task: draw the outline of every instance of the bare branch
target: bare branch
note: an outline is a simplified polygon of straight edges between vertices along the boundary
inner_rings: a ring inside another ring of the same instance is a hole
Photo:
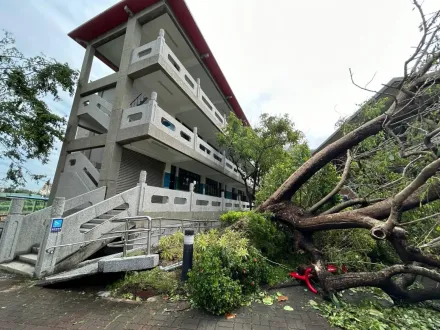
[[[354,73],[353,75],[351,68],[349,68],[350,77],[353,84],[357,87],[363,90],[377,94],[385,95],[390,97],[393,98],[396,103],[397,103],[397,99],[395,95],[383,92],[376,91],[366,88],[366,86],[368,86],[369,82],[364,88],[356,83],[353,78]]]
[[[368,205],[376,203],[385,200],[382,198],[380,198],[368,200],[367,198],[358,198],[350,200],[349,200],[345,202],[338,204],[322,213],[320,214],[322,215],[331,214],[339,212],[349,207],[357,205]]]

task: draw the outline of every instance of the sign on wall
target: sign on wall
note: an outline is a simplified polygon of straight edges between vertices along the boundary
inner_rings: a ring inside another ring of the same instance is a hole
[[[63,218],[53,218],[52,221],[51,227],[51,231],[52,233],[59,232],[61,231],[63,223]]]

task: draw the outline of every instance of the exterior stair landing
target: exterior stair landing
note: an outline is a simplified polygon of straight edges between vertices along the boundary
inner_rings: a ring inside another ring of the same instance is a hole
[[[17,259],[13,261],[6,263],[0,264],[0,269],[5,270],[9,272],[18,274],[30,277],[34,276],[35,267],[37,260],[39,250],[39,246],[35,246],[30,253],[19,255]]]

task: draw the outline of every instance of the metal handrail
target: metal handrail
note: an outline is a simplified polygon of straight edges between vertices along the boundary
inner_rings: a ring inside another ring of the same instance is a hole
[[[123,242],[111,242],[106,245],[113,247],[123,247],[123,257],[126,257],[127,251],[127,245],[131,246],[138,245],[145,245],[145,243],[128,243],[147,238],[147,251],[148,255],[151,254],[151,237],[162,237],[162,229],[178,228],[182,229],[185,227],[191,227],[191,224],[185,225],[182,223],[186,222],[198,223],[198,232],[200,232],[200,223],[211,223],[210,228],[214,228],[212,223],[219,221],[217,220],[182,219],[161,217],[153,218],[147,216],[134,216],[130,217],[126,217],[108,220],[112,222],[125,222],[125,230],[103,233],[100,238],[86,241],[64,244],[52,246],[46,249],[45,252],[53,254],[56,248],[58,248],[79,245],[83,245],[99,241],[119,238],[123,238]],[[129,222],[145,221],[146,219],[149,223],[147,228],[129,229]],[[180,221],[181,223],[162,226],[162,220]],[[147,233],[147,236],[143,236],[129,239],[129,235],[135,233]],[[153,220],[159,220],[159,227],[153,228],[152,224]],[[121,234],[116,236],[106,237],[101,237],[108,235],[113,235],[116,234]],[[160,232],[157,234],[152,236],[152,232]]]

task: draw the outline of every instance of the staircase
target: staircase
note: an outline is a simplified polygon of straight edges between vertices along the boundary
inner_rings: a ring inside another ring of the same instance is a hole
[[[129,106],[130,108],[139,106],[147,102],[148,101],[148,97],[144,96],[143,93],[140,93],[130,104]]]
[[[128,208],[128,204],[125,203],[121,205],[85,223],[80,226],[80,232],[82,233],[86,233],[100,225],[112,219],[117,217],[120,213],[124,211]]]
[[[33,277],[36,263],[37,261],[39,250],[39,246],[33,246],[30,253],[23,254],[19,255],[17,259],[13,261],[8,263],[0,264],[0,269],[26,276]]]

